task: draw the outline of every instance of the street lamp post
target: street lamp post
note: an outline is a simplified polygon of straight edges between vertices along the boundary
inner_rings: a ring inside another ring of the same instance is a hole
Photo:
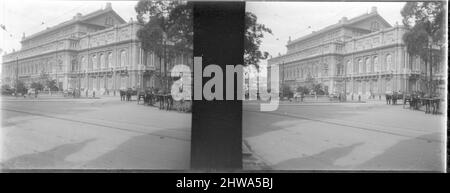
[[[59,92],[59,84],[57,70],[58,72],[58,57],[57,53],[58,49],[58,43],[56,43],[55,58],[55,75],[56,85],[58,89]]]
[[[281,96],[283,100],[285,92],[284,89],[285,91],[284,86],[284,80],[285,76],[284,78],[285,71],[284,66],[284,62],[283,60],[281,64],[282,66],[282,71],[281,75],[282,73],[281,80]]]
[[[428,36],[429,50],[429,64],[430,68],[429,66],[430,71],[429,84],[429,94],[431,98],[433,91],[433,85],[432,81],[433,83],[432,72],[432,64],[433,66],[432,59],[432,40],[431,36]]]
[[[163,46],[163,50],[164,64],[164,83],[165,83],[163,88],[165,92],[168,87],[167,84],[168,84],[167,79],[167,63],[166,48],[166,34],[164,34]]]
[[[347,89],[346,91],[347,85],[346,87],[347,83],[347,70],[346,66],[348,66],[344,64],[344,69],[343,67],[344,73],[343,72],[344,78],[343,77],[344,82],[344,92],[343,99],[342,99],[345,103],[346,99],[347,95],[346,96],[347,92]]]
[[[15,88],[16,86],[15,93],[16,98],[17,96],[18,85],[19,77],[18,79],[19,71],[18,73],[19,63],[18,55],[17,53],[16,60],[16,79],[15,83],[16,81]]]

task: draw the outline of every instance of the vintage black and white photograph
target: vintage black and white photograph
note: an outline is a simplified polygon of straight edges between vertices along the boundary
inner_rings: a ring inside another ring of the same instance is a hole
[[[1,110],[0,169],[6,170],[23,169],[155,169],[159,170],[189,169],[190,155],[191,115],[191,100],[174,100],[171,94],[172,84],[183,77],[171,74],[171,69],[177,65],[192,66],[193,32],[192,9],[186,1],[49,1],[7,0],[0,2],[1,62]],[[181,89],[190,90],[190,85],[181,85]],[[188,70],[183,76],[192,76]]]
[[[341,170],[412,171],[445,171],[446,158],[447,90],[447,1],[427,2],[246,2],[247,15],[252,15],[246,23],[256,45],[257,57],[248,64],[244,82],[247,99],[252,89],[261,89],[260,85],[265,84],[280,100],[275,111],[260,111],[260,104],[274,102],[274,97],[266,101],[258,96],[256,100],[245,100],[243,107],[243,170]]]

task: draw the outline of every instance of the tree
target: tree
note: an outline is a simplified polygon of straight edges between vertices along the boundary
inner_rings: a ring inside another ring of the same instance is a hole
[[[43,90],[44,86],[39,82],[33,82],[32,84],[31,82],[30,88],[33,88],[40,91],[41,90]]]
[[[264,60],[268,58],[269,53],[264,51],[260,51],[260,46],[264,37],[264,33],[272,34],[272,30],[264,25],[257,22],[257,16],[250,12],[246,12],[245,17],[245,25],[244,48],[244,65],[248,66],[249,65],[254,65],[258,71],[259,69],[259,64],[260,60]]]
[[[4,84],[1,86],[2,90],[7,90],[11,89],[10,85],[6,84]]]
[[[444,20],[445,14],[444,1],[430,1],[426,2],[407,2],[403,8],[401,12],[403,19],[403,24],[407,27],[411,29],[418,25],[418,31],[424,30],[428,34],[431,39],[433,43],[442,46],[445,41],[443,34],[443,26],[445,26]]]
[[[257,78],[259,78],[259,74],[260,70],[259,62],[268,58],[269,54],[268,52],[262,51],[260,50],[260,46],[264,37],[264,33],[272,34],[271,29],[267,27],[263,24],[257,23],[257,16],[250,12],[245,12],[245,23],[244,46],[244,66],[254,65],[258,73]],[[257,82],[257,93],[259,93],[259,79]]]
[[[315,83],[312,85],[312,89],[310,90],[312,90],[318,95],[322,95],[326,94],[326,93],[324,89],[322,84],[320,83]]]
[[[56,81],[57,80],[52,79],[54,80],[47,80],[46,84],[45,84],[47,88],[48,88],[52,91],[58,91],[58,87]]]
[[[304,86],[298,86],[296,90],[298,92],[305,94],[309,94],[310,93],[310,89],[308,87]]]
[[[293,93],[290,87],[288,87],[290,86],[285,84],[283,85],[282,86],[283,96],[281,97],[286,97],[291,98],[293,95]]]
[[[440,58],[441,52],[437,53],[433,51],[433,46],[439,46],[442,51],[445,41],[443,34],[444,26],[445,26],[444,19],[445,15],[444,2],[441,1],[431,2],[407,2],[401,12],[403,19],[403,24],[410,30],[403,35],[403,40],[406,44],[407,52],[412,56],[418,56],[424,61],[426,66],[429,66],[430,77],[429,78],[429,87],[434,87],[431,85],[432,81],[432,73],[433,65],[436,65],[436,61]],[[432,92],[432,88],[428,91]]]
[[[16,92],[17,93],[19,93],[26,94],[27,90],[27,89],[23,81],[19,80],[17,80],[15,84]]]
[[[193,20],[192,5],[188,3],[180,1],[156,1],[140,0],[136,6],[135,9],[137,13],[137,19],[139,23],[143,24],[144,27],[137,32],[137,35],[142,44],[142,48],[147,51],[153,52],[159,58],[160,64],[160,70],[162,70],[162,60],[164,57],[164,67],[166,72],[167,64],[167,60],[174,57],[176,53],[185,52],[192,52],[193,46]],[[161,77],[160,80],[162,82]]]

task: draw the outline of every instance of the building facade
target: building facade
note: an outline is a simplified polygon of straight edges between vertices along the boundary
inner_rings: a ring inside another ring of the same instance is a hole
[[[398,91],[402,92],[423,91],[427,75],[427,67],[423,61],[417,57],[413,57],[408,54],[401,38],[407,29],[397,24],[393,27],[377,13],[377,9],[374,6],[370,12],[351,19],[344,17],[337,23],[320,30],[287,43],[287,53],[268,60],[268,79],[270,79],[270,68],[277,64],[279,68],[279,82],[280,88],[287,85],[294,93],[296,88],[312,82],[323,84],[326,93],[344,94],[348,97],[359,97],[366,98],[383,95],[387,92]],[[433,70],[433,76],[442,77],[445,72],[443,65],[438,65]]]
[[[126,23],[112,8],[109,2],[105,8],[85,15],[78,13],[70,20],[27,37],[23,37],[21,42],[22,46],[21,50],[10,53],[3,56],[2,73],[2,83],[13,85],[15,81],[20,80],[28,86],[34,82],[39,82],[44,75],[55,80],[59,89],[80,89],[84,92],[95,92],[101,95],[114,95],[119,89],[132,88],[136,89],[153,87],[160,88],[165,84],[161,77],[170,76],[169,72],[174,64],[184,64],[192,67],[192,53],[178,53],[175,57],[169,58],[165,61],[154,54],[143,50],[136,34],[142,25],[131,20]]]

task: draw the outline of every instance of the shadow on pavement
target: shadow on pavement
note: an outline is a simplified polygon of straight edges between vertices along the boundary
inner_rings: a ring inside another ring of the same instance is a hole
[[[442,134],[437,132],[430,134],[424,135],[411,139],[403,140],[387,149],[381,154],[357,166],[355,169],[366,170],[402,170],[425,171],[443,171],[444,167],[443,159],[443,143],[435,141],[441,139]]]
[[[92,139],[88,139],[78,143],[70,143],[61,145],[46,151],[35,153],[22,155],[8,160],[2,163],[1,166],[2,169],[60,169],[71,168],[74,164],[71,162],[65,161],[66,157],[79,151],[83,148],[89,143],[95,140],[93,137]]]
[[[378,155],[363,163],[355,166],[344,166],[334,165],[335,161],[347,155],[358,146],[362,145],[364,143],[351,144],[353,145],[342,147],[332,148],[311,156],[295,158],[284,161],[270,167],[275,169],[286,170],[357,170],[368,170],[399,171],[429,171],[442,172],[444,168],[443,157],[443,143],[436,141],[443,135],[439,133],[433,133],[431,134],[423,135],[412,139],[408,139],[400,141],[383,152],[382,154]]]
[[[360,142],[348,146],[342,147],[331,148],[316,154],[304,157],[295,158],[284,161],[270,167],[275,169],[286,170],[320,170],[341,169],[346,169],[342,167],[333,164],[335,161],[351,153],[353,149],[365,143]]]
[[[90,169],[143,169],[166,170],[185,169],[189,169],[190,162],[190,141],[150,134],[146,134],[130,138],[116,148],[104,154],[97,158],[82,165],[81,168]]]

